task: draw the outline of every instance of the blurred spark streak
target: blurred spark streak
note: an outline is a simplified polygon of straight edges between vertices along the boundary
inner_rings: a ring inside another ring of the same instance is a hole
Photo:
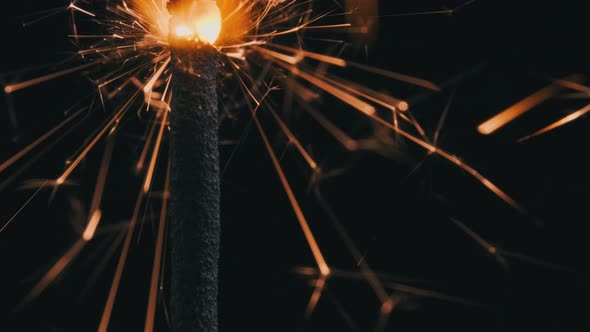
[[[30,80],[8,85],[4,87],[4,91],[7,95],[23,89],[46,82],[53,79],[68,75],[69,74],[89,68],[103,63],[105,61],[96,61],[89,63],[85,64],[75,67],[67,69],[50,74],[32,79]]]
[[[298,54],[298,53],[308,58],[314,59],[322,62],[327,63],[341,67],[346,67],[346,61],[342,59],[335,57],[323,54],[307,51],[302,49],[298,49],[278,44],[269,44],[270,46],[288,51]]]
[[[116,34],[102,35],[82,35],[76,34],[78,35],[68,35],[68,37],[73,38],[80,38],[78,39],[87,38],[91,39],[102,38],[111,38],[124,39],[124,37],[120,35]]]
[[[323,79],[328,83],[333,84],[358,96],[362,97],[386,108],[393,112],[400,111],[408,111],[409,107],[408,103],[383,93],[371,89],[351,81],[346,80],[327,75]],[[405,118],[409,122],[414,122]]]
[[[83,234],[83,238],[87,241],[89,241],[93,238],[101,218],[101,213],[100,206],[109,169],[115,142],[115,135],[110,135],[107,140],[107,144],[104,151],[98,175],[94,193],[89,211],[90,218],[87,224],[86,229]]]
[[[394,299],[392,294],[389,299],[386,301],[382,303],[379,314],[379,317],[376,324],[375,331],[376,332],[380,332],[384,331],[387,326],[390,316],[395,306],[396,301]]]
[[[45,180],[40,186],[33,194],[17,211],[0,229],[0,234],[9,226],[24,209],[41,191],[44,187],[48,184],[49,180]]]
[[[321,275],[315,284],[314,290],[310,299],[307,307],[305,313],[305,319],[308,320],[312,317],[311,316],[315,310],[325,288],[327,280],[327,276]]]
[[[318,245],[299,204],[289,183],[274,152],[266,134],[254,112],[252,112],[253,119],[262,138],[265,146],[286,193],[308,243],[322,276],[330,276],[330,268],[326,262],[324,257]]]
[[[101,210],[99,209],[95,209],[97,210],[94,210],[87,224],[87,226],[82,236],[85,241],[89,241],[93,239],[94,235],[102,216]]]
[[[23,305],[25,305],[29,303],[40,295],[65,269],[72,261],[82,250],[87,242],[83,239],[78,239],[72,247],[56,262],[36,285],[25,297],[22,301],[18,306],[19,310]]]
[[[497,248],[485,240],[478,234],[468,227],[462,222],[457,219],[453,218],[449,218],[458,228],[471,238],[487,252],[490,254],[495,255],[502,264],[506,264],[505,260],[499,256]]]
[[[521,142],[546,133],[553,130],[563,126],[578,119],[579,118],[590,112],[590,104],[582,108],[557,121],[546,127],[535,132],[534,133],[519,139],[518,142]]]
[[[148,193],[150,189],[157,160],[159,156],[160,149],[163,138],[164,131],[166,127],[167,123],[168,115],[168,111],[162,110],[163,114],[158,135],[154,146],[154,150],[152,154],[146,177],[143,188],[144,193]]]
[[[281,53],[266,49],[266,48],[259,47],[255,47],[255,49],[264,54],[275,58],[283,61],[292,65],[295,65],[300,62],[303,58],[302,54],[295,56],[291,56]]]
[[[373,106],[348,93],[329,84],[323,80],[312,75],[300,69],[295,67],[291,67],[281,62],[277,62],[296,75],[330,94],[356,109],[370,116],[374,115],[376,111]]]
[[[133,234],[138,220],[140,209],[144,196],[143,190],[140,190],[137,198],[136,203],[127,231],[126,235],[113,279],[107,300],[105,304],[103,312],[97,332],[107,332],[107,330],[119,287],[124,267],[125,267]]]
[[[510,107],[487,120],[478,126],[478,131],[484,135],[490,135],[538,105],[554,96],[564,89],[564,85],[553,82],[551,84],[540,90],[534,93]],[[564,79],[564,81],[580,82],[584,79],[581,75],[571,75]]]
[[[565,79],[558,79],[554,81],[556,83],[570,89],[575,90],[582,92],[583,92],[587,95],[590,94],[590,87],[583,85],[578,82],[573,81]]]
[[[338,28],[349,27],[353,26],[349,23],[343,23],[341,24],[322,25],[316,26],[312,26],[306,25],[301,27],[300,30],[311,29],[325,29]]]
[[[156,303],[158,291],[158,283],[161,272],[162,261],[164,250],[164,237],[166,224],[167,206],[169,197],[170,167],[168,164],[168,169],[166,174],[166,178],[164,188],[164,193],[163,197],[158,230],[152,272],[146,317],[144,332],[152,332],[154,324],[156,307]]]
[[[26,155],[32,150],[42,143],[58,131],[63,128],[85,111],[88,109],[84,108],[66,118],[65,120],[49,131],[10,158],[0,165],[0,173],[2,172]]]
[[[38,15],[42,15],[41,16],[36,18],[29,21],[26,21],[22,23],[22,27],[25,28],[31,25],[57,14],[61,12],[66,12],[69,8],[69,6],[61,6],[54,8],[50,9],[36,12],[36,13],[30,15],[24,16],[26,17],[30,17]]]
[[[124,238],[125,233],[119,232],[120,230],[119,228],[116,233],[112,234],[97,232],[96,235],[102,235],[106,234],[110,235],[114,238],[111,243],[105,242],[109,249],[103,250],[97,250],[96,253],[101,255],[101,259],[95,266],[89,278],[85,283],[85,286],[80,293],[80,298],[85,298],[85,295],[92,289],[98,278],[102,276],[101,272],[104,271],[105,267],[113,257],[117,249]],[[104,225],[102,229],[104,232]]]
[[[57,180],[58,184],[63,184],[69,176],[103,136],[108,132],[111,127],[117,123],[126,113],[130,108],[134,101],[141,91],[138,89],[121,108],[113,117],[105,124],[101,130],[79,155],[70,165],[66,170]]]
[[[156,112],[154,118],[152,125],[148,127],[149,129],[150,127],[149,132],[145,140],[145,143],[142,152],[138,161],[136,165],[136,172],[137,172],[141,171],[144,167],[145,161],[147,157],[147,154],[151,145],[152,144],[150,144],[155,133],[155,130],[158,126],[158,120],[159,118],[162,114],[162,112]]]

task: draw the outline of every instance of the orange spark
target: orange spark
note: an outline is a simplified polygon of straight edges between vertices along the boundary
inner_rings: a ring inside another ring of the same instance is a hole
[[[590,104],[581,109],[572,113],[548,126],[541,129],[529,135],[524,137],[519,140],[521,142],[528,139],[538,136],[553,130],[563,126],[578,119],[579,118],[590,112]]]
[[[542,89],[536,92],[512,106],[479,125],[477,130],[484,135],[489,135],[508,124],[515,119],[521,116],[536,106],[549,99],[554,96],[564,88],[563,85],[557,84],[554,81],[553,83]],[[583,80],[580,75],[572,75],[565,79],[565,81],[571,81],[575,82]]]

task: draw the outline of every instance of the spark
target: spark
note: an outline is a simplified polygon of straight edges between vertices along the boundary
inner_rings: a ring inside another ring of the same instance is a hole
[[[536,106],[556,95],[558,93],[564,89],[563,85],[557,84],[554,82],[544,88],[532,94],[531,95],[479,125],[477,130],[482,134],[489,135],[521,116]],[[580,75],[572,75],[565,79],[567,81],[571,81],[575,82],[580,81],[583,79]]]
[[[529,135],[518,140],[521,142],[537,136],[541,135],[558,128],[563,126],[576,120],[590,112],[590,105],[586,105],[586,106],[578,110],[555,122]]]
[[[95,61],[95,62],[84,64],[71,68],[67,69],[54,73],[43,76],[26,81],[5,86],[3,91],[7,94],[11,94],[17,91],[27,88],[67,75],[84,70],[88,68],[96,66],[102,63],[102,61]]]
[[[283,171],[262,126],[254,114],[253,115],[253,119],[264,142],[264,144],[287,195],[310,247],[313,255],[320,270],[322,276],[330,276],[330,269],[310,228],[306,218]]]

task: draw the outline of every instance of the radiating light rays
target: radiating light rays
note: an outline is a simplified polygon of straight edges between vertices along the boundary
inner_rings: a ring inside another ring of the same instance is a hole
[[[527,210],[492,182],[483,176],[476,170],[462,161],[456,156],[449,153],[441,149],[429,142],[425,133],[417,122],[408,119],[423,138],[419,138],[400,128],[387,122],[377,115],[376,107],[359,98],[365,97],[370,101],[375,102],[375,98],[371,96],[355,90],[342,83],[331,81],[324,77],[317,76],[312,72],[296,66],[292,64],[292,58],[284,58],[275,52],[267,50],[261,47],[255,48],[271,59],[276,59],[275,63],[286,69],[292,74],[304,80],[352,107],[374,120],[413,142],[427,150],[430,153],[434,153],[442,157],[467,172],[497,196],[522,214],[527,215]],[[354,96],[350,91],[356,91],[359,97]],[[421,84],[425,87],[436,88],[427,84]],[[385,103],[380,101],[381,106]],[[406,104],[403,104],[405,109]]]

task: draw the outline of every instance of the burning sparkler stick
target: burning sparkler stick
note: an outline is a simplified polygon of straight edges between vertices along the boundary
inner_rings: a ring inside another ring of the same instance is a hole
[[[218,270],[220,231],[220,189],[218,140],[217,85],[218,62],[217,51],[212,45],[220,31],[221,19],[219,10],[214,0],[172,0],[167,4],[171,15],[171,57],[173,98],[171,106],[170,127],[170,161],[171,169],[170,198],[170,214],[171,284],[170,289],[171,321],[172,331],[217,331],[218,321],[217,316]]]

